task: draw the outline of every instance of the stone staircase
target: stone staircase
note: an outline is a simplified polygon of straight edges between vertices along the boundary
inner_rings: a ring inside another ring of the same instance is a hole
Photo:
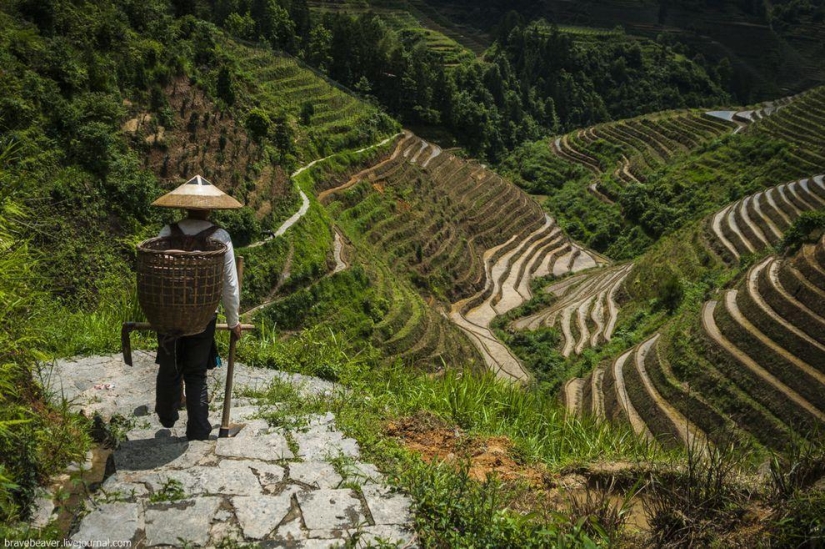
[[[416,546],[410,498],[390,486],[374,465],[361,461],[359,444],[338,430],[332,412],[291,419],[289,427],[273,427],[259,416],[272,406],[247,397],[233,400],[232,421],[247,423],[237,437],[217,439],[215,434],[220,423],[225,367],[212,370],[209,375],[211,422],[216,427],[209,441],[187,441],[185,437],[185,412],[176,427],[164,429],[153,414],[155,366],[153,354],[137,351],[133,367],[126,366],[119,355],[62,360],[41,372],[42,382],[51,395],[67,397],[74,408],[88,415],[98,412],[105,421],[117,415],[125,418],[130,427],[107,467],[109,474],[88,503],[89,511],[69,537],[77,543],[99,543],[105,540],[130,540],[135,547],[215,546],[228,543],[259,544],[272,547],[323,548],[343,546],[349,539],[356,548],[380,541],[406,547]],[[289,383],[305,398],[324,397],[336,389],[331,383],[314,378],[271,370],[250,368],[238,364],[235,375],[235,393],[264,390],[273,383]]]

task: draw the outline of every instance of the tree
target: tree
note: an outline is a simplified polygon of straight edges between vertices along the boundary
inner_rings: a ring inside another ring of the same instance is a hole
[[[330,52],[332,43],[332,35],[331,31],[321,24],[314,26],[310,33],[306,54],[306,58],[309,63],[325,73],[327,73],[333,61],[332,56]]]
[[[246,127],[254,139],[259,142],[268,136],[271,124],[271,120],[268,114],[263,110],[259,108],[253,108],[247,115],[245,122]]]
[[[216,87],[217,96],[230,106],[234,104],[235,100],[235,92],[231,73],[228,68],[224,66],[219,70]]]
[[[230,34],[236,37],[247,40],[253,40],[256,38],[255,31],[255,22],[248,13],[241,15],[236,12],[233,12],[229,14],[224,23],[225,27]]]
[[[315,112],[314,106],[311,101],[305,101],[301,107],[300,115],[301,125],[307,126],[311,123],[311,119]]]

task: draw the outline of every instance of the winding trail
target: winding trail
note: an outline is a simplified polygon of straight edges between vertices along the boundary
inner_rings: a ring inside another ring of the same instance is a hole
[[[392,139],[400,135],[403,136],[397,145],[391,156],[385,160],[373,166],[368,167],[354,175],[346,182],[338,186],[321,192],[318,196],[318,200],[323,203],[330,196],[336,193],[347,189],[358,183],[368,173],[373,172],[396,159],[402,152],[406,158],[411,150],[405,147],[413,136],[411,132],[404,130],[401,134],[397,134],[388,139]],[[382,144],[388,142],[386,139]]]
[[[254,243],[250,244],[247,248],[253,248],[258,247],[268,242],[277,237],[282,236],[309,211],[310,203],[309,198],[301,188],[297,187],[302,203],[298,210],[288,219],[270,236]],[[319,163],[326,161],[340,153],[336,153],[331,155],[318,159],[312,161],[298,169],[291,174],[290,178],[293,179],[308,169]],[[402,134],[395,134],[376,144],[357,150],[353,153],[358,154],[374,148],[380,147]]]

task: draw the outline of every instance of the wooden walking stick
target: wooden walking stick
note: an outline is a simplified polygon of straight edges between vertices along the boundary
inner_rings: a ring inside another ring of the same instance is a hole
[[[231,403],[233,386],[234,366],[234,362],[237,338],[234,332],[230,331],[230,339],[224,401],[221,426],[218,433],[219,438],[235,437],[245,425],[242,424],[230,424]],[[241,294],[244,260],[240,255],[237,259],[237,268],[239,291],[239,295]]]

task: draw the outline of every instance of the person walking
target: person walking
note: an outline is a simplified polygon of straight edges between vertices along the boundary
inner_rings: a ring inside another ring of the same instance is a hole
[[[215,366],[217,353],[214,337],[216,321],[215,315],[202,333],[188,336],[178,337],[158,333],[156,401],[155,411],[162,425],[167,428],[172,428],[179,418],[179,410],[182,405],[182,388],[185,383],[187,419],[186,434],[187,440],[207,440],[212,429],[208,416],[207,370]],[[241,208],[242,204],[216,187],[198,174],[184,184],[153,202],[153,206],[184,209],[188,215],[180,222],[164,226],[158,236],[171,238],[171,248],[192,251],[204,246],[208,237],[226,244],[223,272],[223,286],[221,299],[232,338],[240,339],[242,333],[239,319],[240,289],[232,242],[229,233],[208,220],[212,210]]]

